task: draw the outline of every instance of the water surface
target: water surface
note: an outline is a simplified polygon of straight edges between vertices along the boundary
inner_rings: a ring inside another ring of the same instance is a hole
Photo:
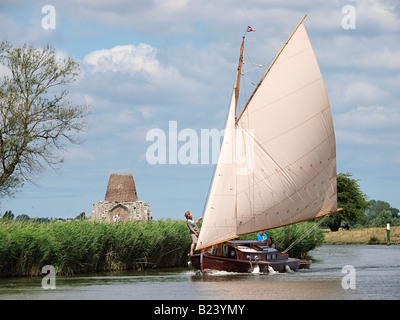
[[[0,278],[0,299],[50,299],[59,300],[76,299],[80,300],[91,299],[102,299],[189,300],[222,300],[307,299],[338,299],[342,300],[355,299],[400,299],[400,246],[344,245],[324,245],[311,252],[313,259],[311,269],[291,273],[275,274],[240,274],[221,272],[217,272],[210,274],[199,274],[187,268],[143,271],[129,271],[125,272],[56,277],[56,286],[54,290],[42,288],[42,278]],[[345,289],[342,285],[343,278],[349,274],[341,271],[344,266],[353,266],[355,273],[355,289]]]

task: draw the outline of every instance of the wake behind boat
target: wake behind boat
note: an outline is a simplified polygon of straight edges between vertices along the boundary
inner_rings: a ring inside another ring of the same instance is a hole
[[[328,98],[320,70],[303,23],[305,15],[288,39],[263,76],[238,116],[237,111],[245,35],[242,41],[236,82],[232,95],[223,142],[204,214],[204,218],[196,249],[201,252],[190,257],[192,267],[199,270],[220,270],[238,272],[253,272],[257,267],[261,272],[297,270],[300,266],[309,267],[310,262],[291,258],[286,254],[257,241],[231,241],[242,235],[293,224],[323,216],[337,211],[336,149],[333,122]]]

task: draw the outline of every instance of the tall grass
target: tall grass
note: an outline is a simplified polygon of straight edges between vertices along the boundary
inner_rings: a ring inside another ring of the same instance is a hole
[[[108,223],[84,221],[41,223],[0,220],[0,276],[6,277],[15,276],[32,276],[41,275],[41,268],[45,265],[54,265],[57,274],[64,274],[85,273],[116,270],[139,269],[155,267],[162,267],[183,266],[187,265],[187,254],[190,249],[191,240],[185,221],[166,220],[142,222]]]
[[[341,230],[334,232],[328,230],[324,231],[326,244],[387,244],[387,232],[386,227],[374,227],[372,228],[362,228],[346,230],[341,229]],[[400,226],[391,227],[390,236],[390,240],[391,244],[400,244]]]
[[[165,220],[141,222],[107,223],[103,222],[81,221],[42,223],[27,221],[0,220],[0,277],[23,276],[40,276],[43,265],[51,265],[55,267],[57,274],[70,274],[122,270],[187,266],[187,254],[190,250],[191,238],[185,221],[179,220]],[[284,250],[296,239],[312,227],[313,223],[308,222],[268,231],[267,235],[272,236],[278,250]],[[323,242],[323,233],[317,229],[289,251],[289,256],[304,258],[307,252]],[[256,234],[245,235],[246,239],[256,239]]]

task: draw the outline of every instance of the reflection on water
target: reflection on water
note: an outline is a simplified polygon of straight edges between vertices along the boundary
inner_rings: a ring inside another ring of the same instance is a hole
[[[270,275],[257,273],[249,274],[242,274],[222,272],[215,272],[208,274],[199,274],[189,269],[170,269],[135,272],[107,273],[76,276],[56,277],[56,290],[44,290],[41,286],[42,278],[14,278],[0,279],[0,299],[152,299],[172,300],[177,299],[230,299],[234,300],[281,299],[400,299],[400,246],[323,246],[311,252],[313,259],[311,269],[288,273]],[[346,265],[354,266],[356,273],[356,288],[345,290],[342,286],[342,280],[346,273],[342,273],[342,268]]]

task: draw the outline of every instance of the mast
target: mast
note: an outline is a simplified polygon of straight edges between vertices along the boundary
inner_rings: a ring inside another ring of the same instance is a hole
[[[237,71],[237,77],[235,87],[235,121],[236,119],[236,114],[238,99],[239,93],[239,89],[241,72],[243,61],[243,54],[245,37],[247,30],[246,28],[246,31],[243,36],[241,46],[239,59]]]
[[[293,35],[297,30],[305,18],[306,18],[307,14],[305,14],[301,20],[291,34],[276,56],[261,79],[256,87],[253,92],[239,116],[240,117],[237,117],[235,125],[236,124],[237,124],[245,110],[246,110],[248,105],[252,99],[258,89],[266,76],[269,72],[276,61],[292,37]]]

